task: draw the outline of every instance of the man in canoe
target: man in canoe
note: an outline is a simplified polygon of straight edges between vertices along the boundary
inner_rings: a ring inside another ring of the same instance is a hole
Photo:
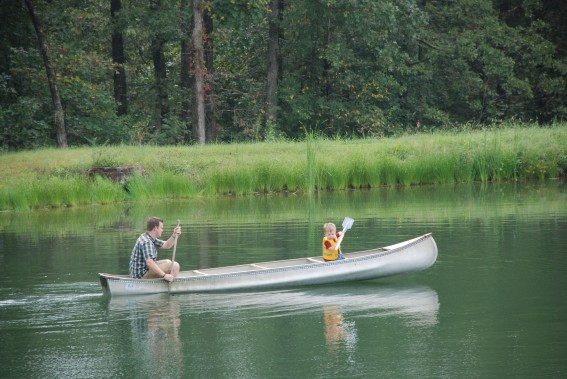
[[[331,223],[325,223],[323,227],[324,227],[324,235],[322,243],[322,256],[325,261],[332,261],[344,258],[340,250],[340,244],[344,236],[344,234],[340,232],[337,233],[335,224]]]
[[[170,282],[172,282],[179,272],[180,268],[179,264],[168,259],[157,261],[157,248],[163,248],[168,249],[174,246],[177,238],[181,234],[181,230],[180,226],[175,227],[172,235],[168,240],[164,241],[160,239],[163,231],[163,220],[157,217],[150,217],[147,222],[146,232],[140,235],[132,251],[129,271],[130,277],[139,279],[162,278]]]

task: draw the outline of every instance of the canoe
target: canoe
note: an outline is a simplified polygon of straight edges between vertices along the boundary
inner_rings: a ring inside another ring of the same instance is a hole
[[[344,254],[345,259],[325,263],[320,256],[211,268],[185,271],[181,271],[171,284],[162,279],[134,279],[126,275],[118,275],[99,273],[103,294],[111,296],[134,295],[144,295],[162,293],[213,292],[238,291],[253,291],[366,280],[418,271],[426,269],[435,263],[438,251],[433,236],[429,233],[391,246]]]

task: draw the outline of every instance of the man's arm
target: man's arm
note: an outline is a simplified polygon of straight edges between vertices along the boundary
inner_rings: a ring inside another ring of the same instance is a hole
[[[174,230],[174,231],[171,237],[166,241],[162,247],[163,248],[168,249],[174,246],[176,238],[177,235],[178,237],[181,233],[181,229],[178,225]]]

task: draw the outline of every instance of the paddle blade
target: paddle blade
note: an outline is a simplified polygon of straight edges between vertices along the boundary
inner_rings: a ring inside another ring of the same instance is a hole
[[[355,221],[351,218],[347,217],[346,216],[342,223],[343,231],[345,231],[351,228],[354,222]]]

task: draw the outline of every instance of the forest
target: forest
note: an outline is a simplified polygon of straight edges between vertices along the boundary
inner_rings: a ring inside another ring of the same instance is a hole
[[[567,120],[567,3],[563,0],[160,0],[135,1],[119,0],[6,0],[0,10],[0,152],[42,148],[117,145],[175,145],[263,141],[299,140],[311,133],[331,137],[381,137],[407,133],[492,127],[509,122],[551,124]]]

